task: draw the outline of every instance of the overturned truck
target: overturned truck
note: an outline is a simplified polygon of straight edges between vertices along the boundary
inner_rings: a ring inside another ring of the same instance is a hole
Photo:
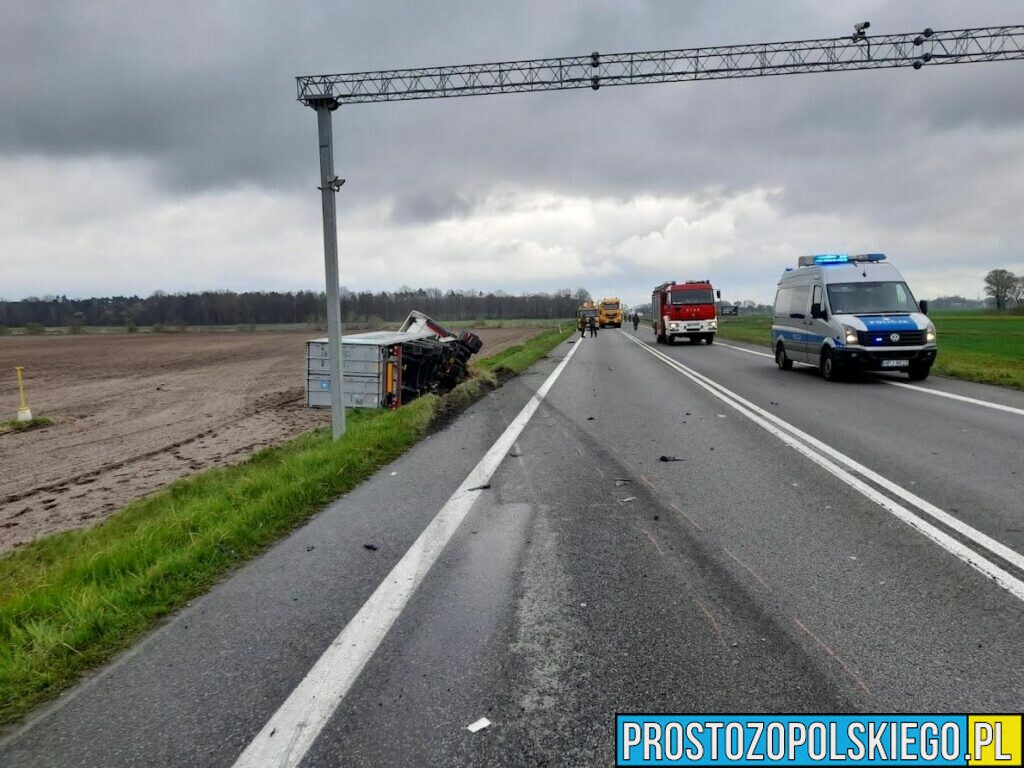
[[[343,396],[345,407],[374,408],[396,408],[424,394],[450,389],[468,376],[468,360],[482,348],[482,340],[470,331],[454,332],[420,312],[412,311],[398,331],[382,331],[342,336]],[[331,381],[328,358],[329,343],[326,337],[307,341],[307,407],[330,407]]]

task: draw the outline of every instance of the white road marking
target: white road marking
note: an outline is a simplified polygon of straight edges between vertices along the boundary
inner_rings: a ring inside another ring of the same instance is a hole
[[[582,343],[578,341],[456,490],[413,544],[234,763],[235,768],[280,768],[298,765],[349,690],[480,495],[468,490],[487,484],[504,458]]]
[[[888,384],[898,387],[927,393],[938,396],[956,400],[1015,414],[1024,416],[1024,409],[993,402],[978,399],[953,393],[937,390],[901,382],[890,381],[886,379],[881,379]]]
[[[1024,556],[968,525],[781,419],[767,412],[728,389],[646,344],[627,335],[630,340],[793,448],[952,554],[993,580],[1020,600],[1024,601],[1024,582],[853,475],[852,470],[906,500],[994,554],[1024,570]],[[846,465],[846,469],[830,460],[825,455]],[[812,450],[811,446],[820,450],[821,454]]]
[[[993,409],[1024,416],[1024,409],[993,402],[906,383],[894,381],[884,378],[876,379],[892,386],[913,390]],[[725,343],[719,343],[720,346],[729,348],[750,354],[775,359],[773,354],[757,351]],[[811,365],[804,363],[794,363],[800,365]]]

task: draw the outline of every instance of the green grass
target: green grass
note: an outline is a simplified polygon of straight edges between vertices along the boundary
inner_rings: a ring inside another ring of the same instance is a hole
[[[53,420],[48,417],[38,417],[23,421],[14,420],[0,421],[0,434],[17,431],[18,432],[53,425]]]
[[[246,561],[412,446],[440,420],[471,403],[490,388],[499,367],[518,372],[547,353],[569,335],[568,328],[561,333],[548,331],[524,344],[481,362],[479,374],[444,396],[425,396],[395,411],[360,411],[351,413],[345,438],[333,443],[325,429],[307,433],[283,445],[257,453],[243,464],[212,470],[175,482],[149,497],[136,501],[96,527],[47,536],[0,558],[0,724],[15,720],[40,702],[68,687],[84,672],[100,664],[130,644],[159,620],[208,588],[228,570]]]
[[[936,326],[939,353],[933,369],[935,373],[971,381],[1024,389],[1024,315],[954,312],[936,312],[929,315]],[[734,318],[720,318],[719,337],[770,346],[771,317],[751,315]]]

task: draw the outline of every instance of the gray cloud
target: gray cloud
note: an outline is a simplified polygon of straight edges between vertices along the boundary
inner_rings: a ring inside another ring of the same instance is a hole
[[[1005,23],[1010,9],[1001,2],[787,3],[547,2],[487,4],[469,1],[283,4],[185,2],[170,4],[3,1],[0,35],[0,155],[76,159],[96,157],[146,162],[154,169],[148,181],[169,199],[253,186],[286,195],[312,196],[317,178],[314,113],[295,102],[293,75],[604,51],[635,50],[845,34],[855,20],[870,19],[878,32]],[[775,202],[784,215],[847,215],[881,232],[942,226],[992,231],[1008,208],[1019,206],[1021,160],[1006,157],[1024,117],[1018,62],[912,71],[850,73],[413,103],[344,107],[335,114],[338,170],[349,182],[338,201],[346,213],[386,205],[396,226],[471,216],[495,188],[534,189],[623,200],[644,195],[736,194],[755,188],[783,190]],[[994,182],[1015,193],[1010,202],[988,199]],[[988,217],[976,210],[981,200],[994,208]]]

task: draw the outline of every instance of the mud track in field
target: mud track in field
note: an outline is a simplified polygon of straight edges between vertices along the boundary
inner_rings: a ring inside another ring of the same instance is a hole
[[[180,477],[245,460],[253,452],[329,422],[328,412],[304,408],[304,341],[315,333],[303,331],[16,337],[0,338],[0,414],[14,414],[18,401],[12,366],[24,365],[29,402],[35,414],[54,418],[54,425],[25,432],[0,434],[0,553],[46,534],[93,524],[126,505]],[[509,328],[478,331],[486,344],[482,354],[493,354],[534,334],[535,330]]]

